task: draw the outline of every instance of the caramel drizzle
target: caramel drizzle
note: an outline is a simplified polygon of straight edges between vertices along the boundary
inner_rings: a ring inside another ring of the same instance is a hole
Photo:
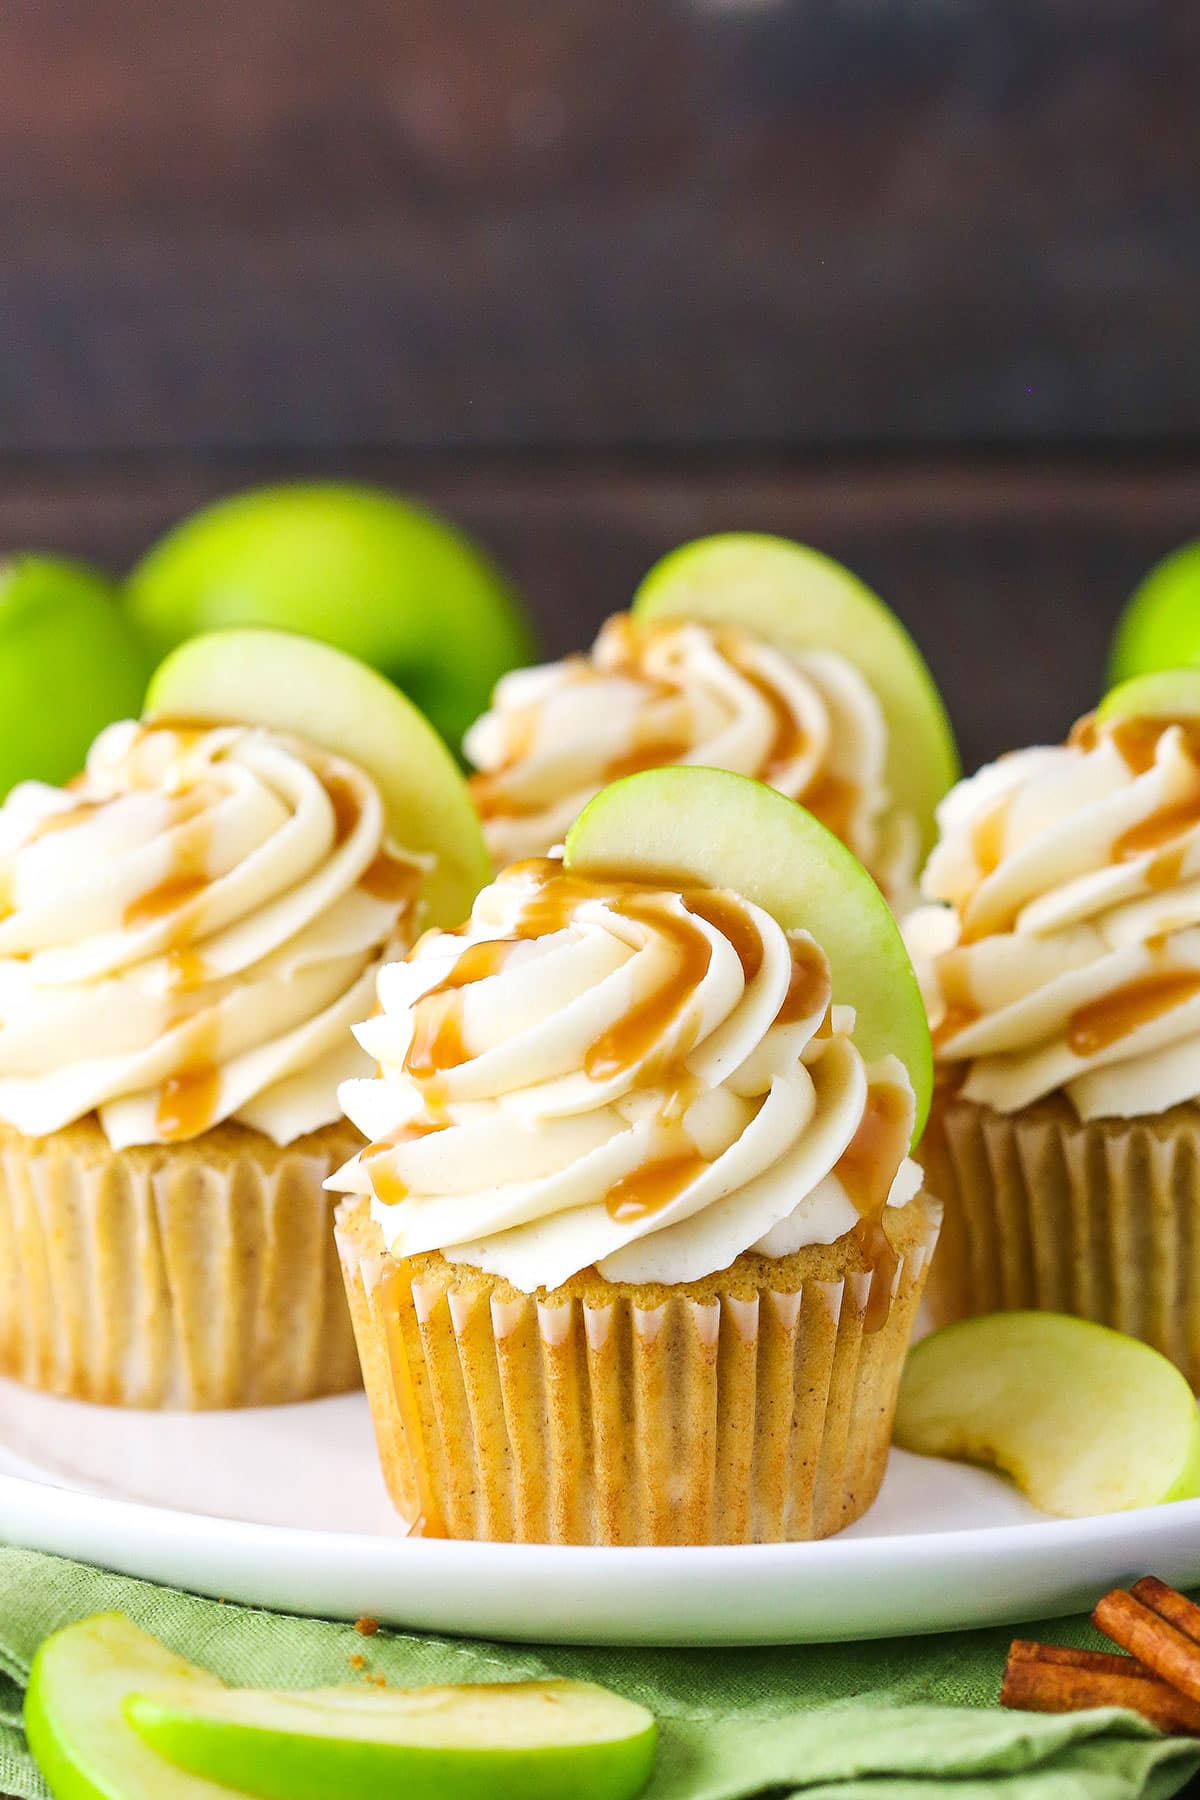
[[[712,1165],[698,1153],[693,1151],[667,1156],[645,1164],[617,1182],[607,1191],[604,1202],[608,1214],[616,1223],[633,1223],[658,1213],[671,1203],[680,1193]]]
[[[892,1084],[874,1083],[869,1086],[863,1118],[833,1171],[861,1217],[855,1231],[872,1278],[863,1330],[870,1334],[882,1328],[889,1315],[897,1258],[882,1223],[894,1177],[909,1149],[909,1103],[906,1095]]]
[[[1085,1059],[1106,1050],[1126,1036],[1200,994],[1200,973],[1174,970],[1154,972],[1131,982],[1075,1010],[1068,1021],[1067,1045],[1078,1058]]]

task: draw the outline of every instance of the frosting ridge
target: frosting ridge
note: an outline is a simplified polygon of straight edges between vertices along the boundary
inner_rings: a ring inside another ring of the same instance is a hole
[[[112,1147],[186,1139],[226,1118],[238,1119],[283,1143],[336,1119],[338,1080],[368,1065],[348,1034],[370,996],[383,954],[411,940],[423,868],[388,840],[383,804],[372,780],[356,766],[271,731],[233,726],[206,728],[126,722],[103,731],[69,791],[27,782],[12,791],[0,814],[0,1118],[29,1135],[45,1135],[95,1110]]]
[[[610,781],[646,768],[679,762],[726,769],[762,780],[806,806],[859,856],[890,896],[908,892],[914,880],[920,833],[915,820],[889,813],[885,778],[887,728],[881,706],[866,680],[848,659],[832,651],[785,652],[734,628],[673,620],[644,625],[626,613],[609,618],[589,653],[505,676],[496,688],[492,708],[467,733],[464,750],[478,771],[470,785],[497,865],[545,853],[558,843],[588,800]]]
[[[938,1062],[962,1072],[964,1096],[1008,1113],[1061,1089],[1082,1118],[1150,1115],[1200,1095],[1200,731],[1194,721],[1124,719],[1103,722],[1081,720],[1066,744],[1007,756],[953,789],[939,811],[940,838],[921,883],[933,906],[920,908],[905,923],[905,934],[927,996]]]
[[[478,896],[470,921],[456,933],[432,931],[378,976],[379,1011],[355,1030],[362,1047],[380,1064],[378,1077],[343,1084],[343,1108],[372,1143],[328,1184],[370,1197],[389,1248],[397,1257],[433,1250],[502,1275],[521,1290],[551,1289],[592,1264],[610,1281],[675,1283],[716,1273],[749,1248],[774,1257],[877,1224],[886,1203],[903,1204],[917,1191],[921,1175],[907,1156],[915,1105],[907,1071],[895,1057],[868,1068],[853,1042],[853,1009],[832,1005],[828,962],[809,933],[787,933],[769,914],[725,890],[652,891],[619,881],[583,882],[548,858],[512,866]]]

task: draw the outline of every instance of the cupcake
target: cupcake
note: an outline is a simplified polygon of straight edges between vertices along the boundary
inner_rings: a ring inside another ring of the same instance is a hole
[[[349,1030],[370,1006],[380,964],[409,945],[423,924],[435,868],[426,843],[398,836],[381,781],[316,721],[349,709],[397,728],[443,759],[447,813],[458,794],[461,832],[476,832],[460,780],[427,726],[390,686],[336,651],[274,633],[228,633],[190,645],[165,664],[151,691],[151,717],[106,728],[67,790],[28,781],[12,790],[0,813],[0,1371],[33,1386],[81,1399],[139,1407],[245,1406],[296,1400],[355,1387],[360,1379],[322,1182],[361,1142],[337,1105],[338,1084],[371,1066]],[[283,731],[271,714],[303,719],[311,704],[312,730]]]
[[[938,1321],[1000,1309],[1041,1308],[1077,1314],[1142,1338],[1167,1355],[1200,1388],[1200,675],[1173,674],[1130,681],[1075,727],[1065,745],[1009,754],[952,791],[940,812],[941,837],[922,879],[930,902],[908,920],[905,933],[926,988],[940,1082],[922,1154],[931,1187],[946,1205],[946,1228],[929,1293]]]
[[[636,771],[679,762],[714,767],[758,778],[810,810],[857,855],[897,908],[911,900],[919,861],[932,839],[933,808],[958,773],[953,740],[933,680],[904,629],[884,605],[846,570],[809,549],[775,538],[740,535],[703,540],[674,553],[647,576],[629,613],[611,617],[588,653],[504,676],[496,688],[491,709],[467,732],[465,752],[477,771],[470,786],[497,866],[544,854],[559,843],[586,802],[606,783]]]
[[[677,768],[637,776],[601,794],[568,837],[566,857],[516,863],[484,890],[458,932],[433,931],[379,974],[377,1012],[355,1031],[379,1074],[343,1085],[343,1107],[371,1142],[330,1183],[349,1196],[338,1213],[338,1242],[384,1471],[396,1508],[425,1534],[555,1543],[690,1544],[811,1539],[836,1531],[867,1509],[883,1477],[899,1374],[939,1221],[908,1152],[928,1084],[928,1036],[914,976],[880,894],[847,852],[804,812],[744,777]],[[680,872],[690,839],[697,850],[693,871]]]

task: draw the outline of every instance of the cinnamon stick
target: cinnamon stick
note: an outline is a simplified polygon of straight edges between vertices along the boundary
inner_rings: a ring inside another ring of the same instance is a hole
[[[1012,1645],[1001,1690],[1000,1704],[1012,1709],[1053,1713],[1066,1713],[1110,1706],[1133,1710],[1161,1730],[1176,1734],[1200,1735],[1200,1705],[1175,1691],[1132,1657],[1046,1646],[1019,1640]]]
[[[1130,1590],[1133,1596],[1174,1625],[1195,1642],[1200,1643],[1200,1607],[1156,1577],[1146,1576],[1134,1583]]]
[[[1123,1589],[1116,1589],[1102,1598],[1092,1615],[1093,1624],[1114,1642],[1142,1662],[1154,1675],[1194,1701],[1200,1702],[1200,1644],[1143,1598]],[[1146,1587],[1154,1578],[1145,1578],[1145,1583],[1138,1583],[1144,1593],[1150,1592],[1159,1604],[1168,1604],[1158,1592],[1162,1584]],[[1197,1610],[1181,1596],[1174,1596],[1191,1613]]]

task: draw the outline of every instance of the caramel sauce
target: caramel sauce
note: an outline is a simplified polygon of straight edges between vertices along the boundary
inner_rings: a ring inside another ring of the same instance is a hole
[[[414,1008],[414,1033],[403,1064],[406,1072],[420,1080],[459,1066],[470,1058],[462,1034],[461,1004],[456,997],[459,991],[500,972],[518,938],[484,940],[468,946],[460,954],[447,975],[416,1002]]]
[[[857,784],[828,772],[819,775],[800,797],[800,803],[835,835],[844,841],[849,836],[861,798],[861,789]]]
[[[635,728],[635,743],[627,753],[611,759],[604,765],[603,779],[606,784],[633,774],[675,763],[690,747],[693,734],[682,726],[676,730],[643,731]]]
[[[1094,750],[1099,743],[1100,729],[1094,712],[1084,715],[1074,723],[1067,739],[1068,746],[1086,752]]]
[[[971,831],[972,854],[980,873],[981,881],[994,873],[1002,860],[1009,818],[1015,796],[1008,794],[973,823]]]
[[[414,902],[421,884],[422,872],[416,864],[381,851],[361,877],[359,885],[374,898],[399,905]]]
[[[829,1018],[828,1008],[830,980],[826,961],[815,944],[802,940],[791,945],[791,971],[788,989],[774,1022],[781,1025],[800,1022],[825,1005],[825,1018]]]
[[[891,1185],[909,1147],[909,1110],[907,1096],[892,1084],[871,1084],[862,1120],[833,1171],[861,1217],[855,1229],[867,1266],[874,1271],[864,1330],[870,1334],[886,1324],[897,1260],[882,1224]]]
[[[335,834],[334,838],[335,846],[339,846],[348,840],[358,825],[362,812],[361,794],[354,783],[347,777],[334,770],[323,770],[320,776],[321,781],[333,809]]]
[[[219,1071],[213,1065],[205,1063],[185,1070],[165,1081],[160,1089],[156,1112],[156,1130],[165,1142],[175,1142],[198,1136],[210,1126],[214,1118],[219,1097]]]
[[[688,909],[726,937],[738,956],[747,983],[753,980],[761,968],[763,953],[760,935],[742,907],[725,895],[715,890],[696,890],[687,892],[686,901]]]
[[[191,946],[183,945],[170,950],[167,955],[168,986],[174,992],[191,991],[203,985],[210,978],[203,956]]]
[[[773,721],[773,736],[766,758],[765,771],[767,780],[803,754],[809,745],[806,735],[791,709],[769,680],[753,667],[747,656],[745,647],[736,634],[726,632],[716,635],[717,647],[748,684],[754,688],[768,709]]]
[[[1067,1041],[1073,1053],[1082,1059],[1099,1053],[1130,1033],[1160,1017],[1200,993],[1200,972],[1169,970],[1148,974],[1076,1010],[1068,1021]]]
[[[973,1006],[948,1005],[942,1018],[932,1032],[932,1039],[935,1052],[940,1050],[960,1032],[977,1022],[981,1015],[980,1009]]]
[[[711,962],[711,946],[707,938],[685,917],[674,914],[653,899],[633,894],[612,906],[618,916],[653,927],[671,947],[674,965],[666,981],[635,1003],[587,1049],[583,1064],[588,1077],[599,1082],[615,1078],[648,1061],[662,1037],[674,1034]],[[682,1054],[676,1049],[676,1060],[682,1060]]]
[[[36,825],[30,833],[29,843],[56,833],[89,823],[104,806],[108,805],[109,801],[85,801],[73,807],[46,815]]]
[[[605,1195],[605,1207],[611,1218],[618,1223],[632,1222],[659,1212],[678,1196],[680,1192],[711,1165],[696,1152],[665,1157],[644,1165],[613,1185]]]
[[[181,873],[171,876],[131,902],[125,909],[122,922],[127,929],[135,930],[152,924],[187,905],[201,894],[209,884],[206,875]]]
[[[1170,885],[1179,877],[1188,846],[1175,842],[1200,825],[1200,794],[1190,800],[1163,810],[1134,825],[1116,839],[1113,845],[1113,858],[1119,862],[1135,860],[1157,850],[1146,871],[1147,884],[1156,890]]]

